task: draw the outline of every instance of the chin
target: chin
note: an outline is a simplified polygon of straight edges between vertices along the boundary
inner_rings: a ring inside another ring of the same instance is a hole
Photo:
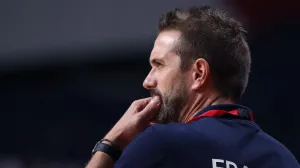
[[[154,120],[155,123],[162,124],[166,124],[172,122],[168,119],[171,118],[164,113],[166,112],[159,112],[155,119]]]

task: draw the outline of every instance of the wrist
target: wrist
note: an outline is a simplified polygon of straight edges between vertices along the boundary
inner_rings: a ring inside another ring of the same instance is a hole
[[[122,153],[121,149],[112,145],[111,145],[107,143],[111,143],[110,142],[104,139],[100,140],[102,141],[97,142],[95,146],[92,151],[93,156],[94,155],[98,153],[99,155],[99,153],[103,153],[107,155],[112,158],[115,163],[120,157]]]
[[[101,143],[105,143],[116,147],[120,149],[121,150],[123,150],[126,146],[124,142],[124,140],[122,140],[121,136],[113,135],[115,136],[111,135],[107,134],[109,135],[107,135],[102,139],[106,140]]]

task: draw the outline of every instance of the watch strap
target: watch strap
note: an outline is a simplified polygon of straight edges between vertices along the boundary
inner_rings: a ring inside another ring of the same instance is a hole
[[[93,156],[97,151],[100,151],[107,154],[108,155],[116,162],[120,157],[122,153],[122,151],[118,148],[114,146],[104,143],[102,141],[98,141],[100,142],[97,142],[92,152]]]

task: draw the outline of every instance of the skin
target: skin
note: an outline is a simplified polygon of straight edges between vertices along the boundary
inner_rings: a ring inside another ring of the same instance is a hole
[[[143,83],[144,87],[149,90],[152,96],[144,99],[136,100],[132,104],[121,118],[104,138],[109,139],[120,146],[123,149],[133,140],[136,135],[147,128],[152,123],[186,122],[194,117],[194,115],[202,109],[211,105],[225,103],[234,103],[229,99],[225,99],[213,88],[211,75],[207,61],[201,58],[197,59],[188,69],[183,72],[180,67],[181,65],[181,59],[174,50],[181,36],[181,32],[174,30],[167,30],[159,33],[150,56],[150,63],[152,68],[148,75]],[[98,151],[92,158],[86,167],[87,168],[112,168],[114,164],[112,159],[106,154]]]

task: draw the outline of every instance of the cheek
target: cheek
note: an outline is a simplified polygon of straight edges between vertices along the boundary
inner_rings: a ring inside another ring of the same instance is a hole
[[[158,89],[165,95],[166,95],[174,89],[175,89],[175,87],[178,83],[180,79],[179,80],[179,76],[175,73],[166,73],[166,74],[161,76],[159,79],[158,85]]]

